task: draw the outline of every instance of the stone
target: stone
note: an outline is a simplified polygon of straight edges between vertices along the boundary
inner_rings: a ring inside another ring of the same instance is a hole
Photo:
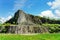
[[[44,33],[49,32],[47,27],[42,27],[42,25],[38,24],[40,22],[41,23],[40,19],[36,18],[38,19],[34,19],[35,17],[36,16],[32,16],[28,14],[27,14],[21,10],[18,10],[15,14],[13,18],[8,21],[9,23],[13,24],[13,20],[17,25],[11,25],[5,28],[6,30],[7,28],[6,33],[10,33],[21,34],[34,33]],[[37,22],[38,22],[38,23],[37,24]]]

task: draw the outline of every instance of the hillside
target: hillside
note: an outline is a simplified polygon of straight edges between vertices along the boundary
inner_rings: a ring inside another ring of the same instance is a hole
[[[21,10],[18,10],[12,18],[3,24],[3,27],[1,27],[0,32],[3,33],[19,33],[17,34],[24,33],[56,33],[60,32],[60,20],[51,19],[43,17],[37,16],[36,16],[29,14],[26,13]]]
[[[17,24],[18,24],[18,19],[20,15],[21,20],[20,22],[20,24],[22,20],[26,22],[29,22],[30,20],[30,23],[41,24],[42,24],[41,20],[38,16],[34,16],[29,14],[24,13],[22,10],[18,10],[15,14],[14,17],[11,18],[11,19],[6,22],[6,23]],[[24,17],[25,14],[26,20]],[[22,15],[22,16],[21,17],[21,15]]]
[[[8,21],[5,24],[3,24],[4,26],[3,27],[1,27],[2,29],[1,29],[1,32],[3,32],[3,33],[17,33],[17,34],[22,34],[22,33],[24,34],[24,33],[45,33],[48,32],[48,28],[47,27],[43,27],[41,26],[42,25],[42,23],[40,19],[38,16],[33,16],[33,15],[27,14],[21,10],[19,10],[15,13],[14,17],[10,19],[9,21]],[[5,26],[6,25],[6,26]]]
[[[20,17],[22,12],[22,16],[23,14],[22,18],[23,17],[23,20],[24,18],[23,15],[24,16],[25,14],[26,19],[29,19],[27,21],[31,20],[29,21],[32,22],[36,24],[48,23],[49,24],[60,24],[60,20],[51,19],[43,17],[31,15],[32,14],[27,14],[23,11],[22,10],[18,10],[12,18],[5,23],[17,24],[18,24],[17,20],[18,20],[20,14]]]

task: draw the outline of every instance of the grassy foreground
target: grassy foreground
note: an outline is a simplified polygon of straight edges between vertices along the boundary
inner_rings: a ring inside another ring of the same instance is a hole
[[[19,35],[15,34],[0,34],[0,40],[60,40],[60,34],[43,34],[31,35],[21,35],[17,34]]]

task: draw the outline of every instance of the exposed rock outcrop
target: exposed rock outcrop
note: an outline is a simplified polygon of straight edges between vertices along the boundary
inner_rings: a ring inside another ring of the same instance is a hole
[[[27,14],[21,10],[18,10],[12,18],[5,23],[17,24],[27,24],[25,23],[32,24],[42,24],[41,20],[36,16],[35,16],[28,14]]]
[[[40,19],[35,16],[24,13],[22,10],[18,10],[15,14],[13,18],[12,18],[8,21],[5,23],[17,24],[14,26],[12,25],[11,27],[11,25],[7,27],[5,27],[6,31],[4,32],[9,33],[14,33],[18,34],[27,33],[44,33],[48,32],[48,28],[46,27],[42,27],[41,25],[42,23]]]
[[[18,26],[14,25],[10,25],[10,26],[1,27],[2,29],[3,30],[0,29],[1,30],[0,33],[11,33],[20,34],[33,33],[48,33],[48,29],[49,31],[48,27],[42,27],[39,25],[22,25]]]

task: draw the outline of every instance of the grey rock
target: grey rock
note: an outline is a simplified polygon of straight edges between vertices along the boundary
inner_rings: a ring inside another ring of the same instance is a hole
[[[38,23],[41,23],[41,21],[37,18],[37,19],[34,19],[35,17],[33,16],[33,19],[31,15],[27,14],[21,10],[19,10],[15,14],[13,18],[14,18],[9,20],[8,22],[13,24],[14,21],[15,21],[15,23],[17,23],[17,25],[10,25],[11,26],[5,27],[6,30],[5,33],[25,34],[25,33],[45,33],[50,31],[48,31],[48,28],[47,27],[42,27],[42,25],[39,25]],[[2,29],[1,32],[2,32]],[[37,22],[39,22],[37,23]],[[34,19],[34,20],[33,20]],[[7,23],[7,22],[6,22]],[[36,23],[37,23],[37,24]]]

